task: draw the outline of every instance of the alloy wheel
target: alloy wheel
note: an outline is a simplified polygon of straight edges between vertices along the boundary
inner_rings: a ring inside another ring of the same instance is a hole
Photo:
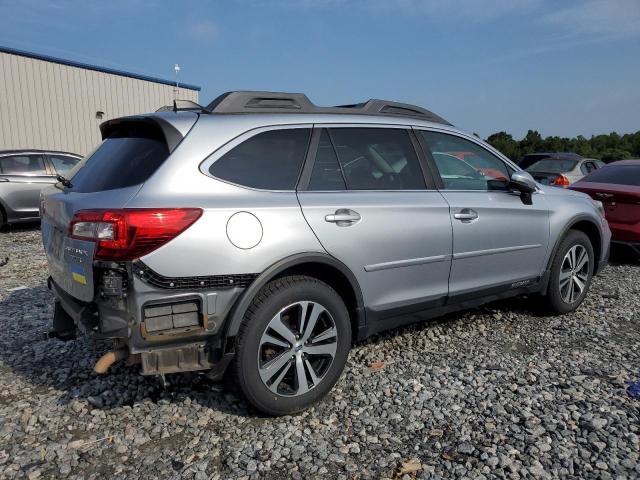
[[[337,351],[337,331],[334,319],[325,307],[318,303],[309,301],[300,301],[284,307],[269,322],[260,339],[257,358],[259,374],[262,381],[273,393],[286,396],[296,396],[301,395],[318,386],[330,368]]]
[[[586,248],[581,245],[573,245],[565,255],[561,265],[559,277],[559,284],[560,294],[564,302],[571,304],[575,302],[583,293],[586,287],[589,276],[589,255]]]

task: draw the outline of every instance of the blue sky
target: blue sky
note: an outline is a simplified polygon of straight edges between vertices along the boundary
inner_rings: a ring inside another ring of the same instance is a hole
[[[108,1],[74,0],[0,0],[0,45],[172,79],[174,63],[181,64],[181,81],[202,86],[200,102],[205,104],[223,91],[242,89],[304,92],[318,105],[351,103],[371,98],[383,98],[414,103],[429,108],[463,129],[485,136],[503,129],[520,139],[530,127],[546,135],[568,136],[640,130],[640,0],[231,0],[209,1],[112,0]]]

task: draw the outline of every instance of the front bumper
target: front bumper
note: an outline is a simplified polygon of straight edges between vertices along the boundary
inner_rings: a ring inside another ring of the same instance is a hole
[[[608,265],[610,256],[610,246],[610,242],[606,244],[597,267],[597,269],[596,273],[600,272]]]

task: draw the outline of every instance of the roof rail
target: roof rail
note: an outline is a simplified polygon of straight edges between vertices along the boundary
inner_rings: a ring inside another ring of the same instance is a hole
[[[349,105],[344,105],[329,107],[320,107],[313,104],[305,94],[299,93],[265,92],[259,91],[235,91],[224,93],[212,101],[204,110],[213,113],[308,113],[355,114],[401,116],[416,118],[436,123],[451,125],[448,121],[430,111],[418,106],[396,102],[376,99],[371,99],[365,102]]]
[[[182,111],[194,111],[204,113],[211,113],[211,112],[195,102],[188,100],[183,100],[177,99],[173,101],[173,105],[169,105],[161,107],[155,111],[160,112],[171,111],[175,112]]]

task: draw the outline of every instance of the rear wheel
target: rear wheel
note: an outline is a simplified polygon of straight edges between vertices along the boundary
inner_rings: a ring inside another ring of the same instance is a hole
[[[290,276],[275,280],[266,285],[253,301],[246,314],[238,335],[235,371],[239,386],[251,404],[269,415],[282,415],[299,411],[315,403],[327,394],[339,378],[345,366],[351,343],[351,331],[348,312],[340,296],[328,285],[314,278],[303,276]]]
[[[585,297],[591,282],[594,269],[594,256],[593,247],[587,235],[580,231],[572,230],[565,237],[557,251],[551,267],[549,286],[546,298],[548,306],[553,312],[561,314],[573,311],[578,307]]]

